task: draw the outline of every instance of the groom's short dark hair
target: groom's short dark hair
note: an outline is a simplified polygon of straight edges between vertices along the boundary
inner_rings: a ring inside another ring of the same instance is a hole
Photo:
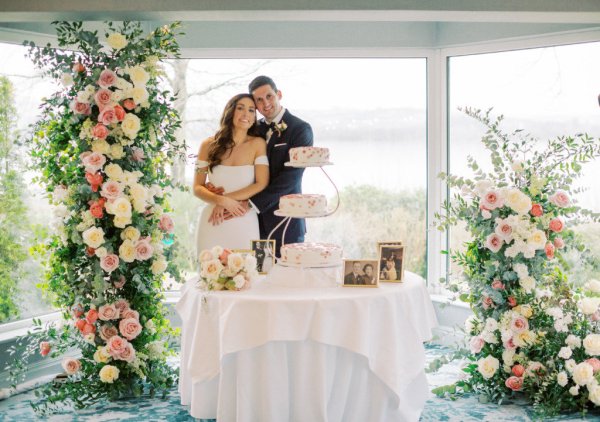
[[[260,87],[264,85],[270,85],[276,93],[278,90],[275,83],[270,77],[266,76],[258,76],[251,81],[248,88],[249,88],[249,92],[251,95],[253,91]]]

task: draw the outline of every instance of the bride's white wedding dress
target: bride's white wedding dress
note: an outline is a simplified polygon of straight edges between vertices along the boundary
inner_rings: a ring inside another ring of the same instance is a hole
[[[208,220],[214,208],[214,204],[207,204],[201,214],[197,231],[197,242],[198,252],[217,246],[232,249],[250,249],[252,240],[259,240],[259,230],[257,213],[251,208],[244,216],[232,218],[214,226]],[[239,166],[217,165],[210,172],[208,178],[213,185],[223,187],[226,193],[241,189],[255,182],[254,165],[243,165]],[[256,164],[268,165],[267,156],[262,156],[255,159]],[[205,166],[209,163],[198,161],[197,165]]]

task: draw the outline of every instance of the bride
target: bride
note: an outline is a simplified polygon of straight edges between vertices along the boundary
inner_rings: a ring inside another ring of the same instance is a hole
[[[219,129],[214,136],[203,141],[199,150],[193,189],[194,195],[208,203],[200,217],[197,233],[197,242],[198,252],[217,246],[232,249],[250,249],[251,240],[259,239],[259,228],[257,214],[253,209],[248,209],[244,201],[261,191],[267,186],[269,179],[268,161],[266,154],[266,144],[264,139],[254,135],[256,124],[256,108],[252,96],[248,94],[238,94],[228,101],[221,117]],[[223,194],[212,193],[207,187],[208,183],[224,188]],[[223,219],[224,209],[237,218]]]

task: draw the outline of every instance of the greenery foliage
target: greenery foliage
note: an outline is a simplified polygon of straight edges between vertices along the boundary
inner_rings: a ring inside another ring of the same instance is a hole
[[[185,144],[174,137],[181,121],[172,106],[174,96],[158,88],[158,80],[162,75],[160,60],[170,56],[178,56],[178,23],[163,26],[145,36],[140,23],[124,22],[118,26],[108,21],[104,35],[84,29],[82,22],[55,22],[59,46],[73,51],[56,49],[49,45],[39,48],[29,41],[30,57],[44,74],[60,82],[62,87],[43,103],[41,119],[36,123],[31,146],[31,157],[56,208],[55,234],[47,243],[37,246],[36,252],[47,257],[47,271],[43,288],[50,293],[56,306],[62,309],[66,323],[59,327],[42,327],[39,320],[31,338],[41,339],[41,354],[57,357],[69,350],[78,350],[82,356],[62,359],[68,377],[65,382],[49,384],[41,389],[40,401],[33,406],[41,412],[51,411],[58,402],[69,401],[79,408],[105,398],[113,399],[146,391],[153,395],[159,390],[165,392],[175,383],[176,376],[166,363],[170,335],[174,334],[165,316],[161,292],[162,282],[168,272],[177,281],[179,272],[170,260],[173,253],[173,223],[169,215],[168,195],[173,187],[166,170],[171,161],[185,155]],[[25,361],[37,348],[23,341],[18,346]],[[25,366],[21,360],[13,369],[13,383],[17,382]]]

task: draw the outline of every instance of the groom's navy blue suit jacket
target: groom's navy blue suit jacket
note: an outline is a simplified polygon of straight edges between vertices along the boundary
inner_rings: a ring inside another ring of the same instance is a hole
[[[313,134],[311,126],[306,122],[294,116],[286,109],[280,122],[285,122],[287,128],[280,133],[274,129],[267,146],[267,154],[269,161],[269,169],[270,177],[268,186],[261,192],[250,198],[255,207],[259,210],[259,219],[260,235],[262,239],[266,239],[269,234],[284,217],[274,216],[273,212],[279,208],[279,198],[284,195],[296,193],[301,193],[301,182],[304,169],[284,166],[284,163],[289,161],[289,152],[290,148],[313,145]],[[285,234],[285,244],[303,241],[305,232],[305,220],[294,218],[290,222]],[[279,251],[282,241],[283,230],[285,223],[270,237],[276,240],[276,255],[280,256]],[[260,135],[266,138],[266,134],[269,128],[267,124],[263,122],[258,127]]]

